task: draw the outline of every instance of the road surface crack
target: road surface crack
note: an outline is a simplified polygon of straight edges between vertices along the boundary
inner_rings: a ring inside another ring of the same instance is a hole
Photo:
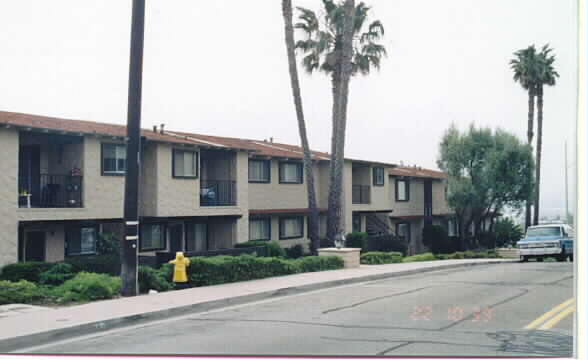
[[[423,287],[406,291],[377,297],[368,299],[349,305],[330,309],[323,311],[322,314],[326,314],[332,312],[349,309],[375,301],[394,297],[408,294],[420,291],[430,287]]]

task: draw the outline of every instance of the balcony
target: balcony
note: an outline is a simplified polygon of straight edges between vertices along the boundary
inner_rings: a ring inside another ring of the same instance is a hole
[[[369,185],[352,185],[352,204],[370,204],[371,200],[371,186]]]
[[[237,202],[236,183],[235,181],[227,180],[200,180],[200,206],[235,206]]]
[[[39,176],[19,176],[19,183],[18,204],[20,208],[79,208],[83,207],[83,180],[82,176],[74,175],[52,174],[39,174]]]

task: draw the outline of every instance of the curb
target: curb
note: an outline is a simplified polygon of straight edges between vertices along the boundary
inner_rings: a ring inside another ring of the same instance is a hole
[[[182,316],[204,312],[230,306],[240,305],[257,301],[303,293],[326,288],[397,277],[450,269],[482,265],[490,265],[519,262],[511,259],[507,259],[499,261],[441,265],[423,269],[417,269],[355,277],[346,279],[334,280],[298,286],[281,288],[248,295],[244,295],[162,310],[136,315],[125,316],[117,318],[78,325],[0,340],[0,353],[6,353],[35,346],[46,345],[51,343],[115,329]]]

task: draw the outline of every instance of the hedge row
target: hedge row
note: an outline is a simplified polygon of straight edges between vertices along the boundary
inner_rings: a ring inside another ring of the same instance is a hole
[[[369,252],[361,254],[360,261],[361,264],[372,265],[385,264],[398,263],[402,262],[402,252]]]

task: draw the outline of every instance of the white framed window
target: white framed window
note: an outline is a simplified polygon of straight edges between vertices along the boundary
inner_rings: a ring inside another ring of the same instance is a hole
[[[165,232],[164,225],[160,224],[142,224],[141,227],[141,233],[139,239],[140,247],[140,251],[148,251],[161,250],[165,249]]]
[[[124,175],[126,170],[126,145],[122,144],[102,144],[102,175]]]
[[[249,183],[269,183],[271,179],[270,170],[270,160],[263,160],[249,159]]]
[[[304,236],[303,231],[304,217],[284,217],[279,220],[279,225],[280,240],[285,239],[300,238]]]
[[[303,184],[303,170],[302,163],[294,162],[281,162],[279,166],[279,182],[286,184]]]
[[[175,178],[198,178],[198,153],[195,151],[179,150],[173,149],[173,160],[172,162],[173,172],[172,176]]]
[[[250,219],[249,224],[249,240],[253,241],[256,240],[271,240],[271,218],[261,218],[259,219]]]

